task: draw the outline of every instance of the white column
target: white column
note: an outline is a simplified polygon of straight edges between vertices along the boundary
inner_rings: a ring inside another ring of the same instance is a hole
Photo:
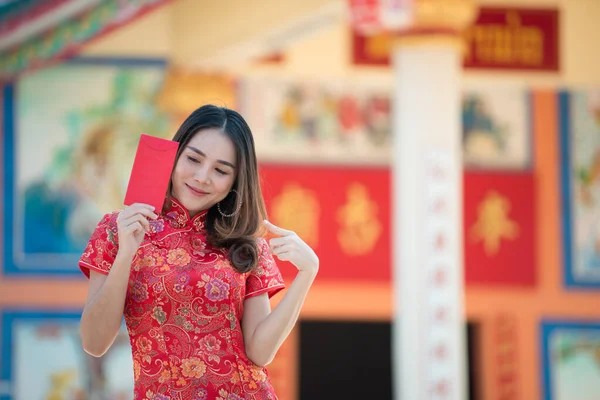
[[[403,400],[440,399],[462,400],[467,398],[467,380],[463,283],[462,226],[462,166],[460,121],[461,55],[459,47],[449,41],[443,42],[433,39],[428,43],[396,45],[393,60],[395,78],[393,170],[393,264],[394,300],[393,355],[395,398]]]

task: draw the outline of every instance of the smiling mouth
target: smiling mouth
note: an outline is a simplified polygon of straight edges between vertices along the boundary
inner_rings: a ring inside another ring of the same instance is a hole
[[[186,185],[190,190],[193,193],[199,196],[203,196],[208,194],[210,193],[200,190],[196,189],[186,184]]]

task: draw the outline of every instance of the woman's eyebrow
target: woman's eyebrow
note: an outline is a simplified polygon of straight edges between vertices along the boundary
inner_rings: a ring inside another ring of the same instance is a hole
[[[188,144],[187,148],[201,156],[206,157],[206,155],[200,150],[192,146],[189,146]],[[228,166],[234,169],[235,169],[235,165],[227,161],[223,160],[217,160],[217,162]]]

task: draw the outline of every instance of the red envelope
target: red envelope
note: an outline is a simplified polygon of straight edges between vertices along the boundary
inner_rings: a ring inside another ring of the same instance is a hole
[[[140,138],[133,165],[131,174],[124,201],[124,205],[130,205],[134,203],[143,203],[151,205],[155,207],[155,212],[160,213],[164,203],[179,143],[169,140],[142,134]]]

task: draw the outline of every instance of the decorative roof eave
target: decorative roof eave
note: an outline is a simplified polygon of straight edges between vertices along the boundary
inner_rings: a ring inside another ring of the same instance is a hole
[[[53,64],[78,53],[83,45],[96,38],[127,24],[150,11],[172,0],[52,0],[55,4],[54,8],[35,14],[34,8],[30,8],[31,12],[30,19],[25,18],[23,14],[16,13],[15,17],[21,21],[17,25],[12,18],[0,20],[0,30],[5,29],[9,35],[2,35],[0,42],[0,80],[11,80],[24,72]]]
[[[18,9],[8,15],[0,21],[0,51],[4,51],[24,42],[38,34],[42,33],[63,22],[74,17],[83,12],[97,5],[102,0],[53,0],[43,2],[35,3],[21,9]]]

